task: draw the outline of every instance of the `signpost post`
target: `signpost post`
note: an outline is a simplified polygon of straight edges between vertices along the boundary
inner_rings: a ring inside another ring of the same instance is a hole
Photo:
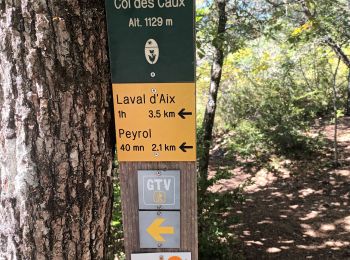
[[[117,144],[117,157],[120,165],[119,172],[121,184],[125,248],[127,259],[178,260],[198,260],[197,243],[196,151],[195,104],[195,91],[194,0],[106,0],[109,43]]]

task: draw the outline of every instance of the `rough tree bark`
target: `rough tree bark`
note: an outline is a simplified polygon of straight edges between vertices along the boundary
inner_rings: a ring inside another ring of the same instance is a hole
[[[200,138],[199,170],[199,183],[200,181],[198,199],[202,198],[202,193],[206,192],[206,185],[208,177],[209,154],[212,138],[212,134],[214,123],[215,115],[217,104],[217,97],[221,79],[223,62],[224,60],[224,36],[226,29],[227,18],[226,7],[226,0],[216,0],[215,3],[217,5],[218,15],[218,27],[217,31],[216,36],[213,41],[214,52],[213,61],[211,68],[211,78],[209,90],[209,95],[203,122],[202,127],[203,132]]]
[[[112,192],[111,177],[112,148],[108,131],[111,119],[109,105],[111,98],[106,44],[105,18],[103,1],[95,0],[84,1],[74,0],[0,0],[0,209],[0,259],[104,259],[106,252],[105,246],[111,214],[111,196]]]

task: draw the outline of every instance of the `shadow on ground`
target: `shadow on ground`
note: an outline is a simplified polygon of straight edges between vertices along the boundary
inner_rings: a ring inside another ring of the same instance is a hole
[[[223,218],[235,218],[239,215],[240,223],[229,227],[238,237],[238,241],[232,250],[235,254],[240,255],[245,259],[350,259],[350,118],[343,120],[340,128],[339,139],[341,166],[335,169],[332,163],[332,154],[330,149],[321,156],[309,155],[304,155],[302,159],[295,160],[275,157],[269,158],[268,167],[233,167],[227,160],[225,165],[220,164],[220,166],[228,169],[234,174],[233,178],[221,181],[212,188],[211,192],[218,193],[228,191],[237,187],[249,179],[254,182],[243,190],[247,200],[241,204],[234,205],[231,212]],[[327,138],[331,141],[333,130],[333,126],[327,126],[324,130]],[[211,170],[215,171],[218,166],[213,163]]]

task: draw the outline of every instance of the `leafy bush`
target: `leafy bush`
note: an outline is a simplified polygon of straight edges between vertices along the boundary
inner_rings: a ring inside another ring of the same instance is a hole
[[[243,201],[244,199],[242,189],[238,188],[239,189],[224,193],[213,193],[207,192],[204,197],[200,198],[198,217],[198,227],[199,231],[198,235],[199,241],[199,259],[204,260],[239,259],[241,258],[234,252],[232,248],[236,241],[234,234],[233,235],[231,226],[238,223],[238,217],[231,214],[232,208],[235,204]]]
[[[257,156],[265,150],[266,150],[264,140],[264,136],[261,132],[256,126],[253,122],[246,120],[242,120],[234,129],[234,134],[230,139],[228,143],[228,147],[231,153],[245,158],[249,157],[253,155]]]
[[[114,174],[115,178],[113,186],[114,190],[113,197],[113,205],[112,218],[110,230],[110,234],[109,239],[110,239],[108,247],[109,255],[108,259],[115,259],[115,256],[117,256],[119,260],[125,259],[124,252],[124,244],[123,246],[124,238],[122,220],[121,196],[121,194],[119,179],[117,175],[117,168],[114,168]]]
[[[334,68],[329,65],[337,62],[333,54],[327,53],[323,49],[306,43],[298,47],[287,44],[283,45],[273,41],[265,40],[257,42],[251,42],[249,46],[227,57],[223,75],[228,75],[223,79],[222,90],[219,100],[218,112],[219,118],[217,128],[224,128],[233,132],[230,149],[234,152],[244,157],[254,154],[262,148],[273,149],[280,152],[286,153],[302,151],[313,148],[308,146],[313,143],[304,135],[316,118],[331,115],[333,107],[331,81]],[[344,107],[347,69],[341,66],[338,82],[339,93],[340,98],[337,107]]]

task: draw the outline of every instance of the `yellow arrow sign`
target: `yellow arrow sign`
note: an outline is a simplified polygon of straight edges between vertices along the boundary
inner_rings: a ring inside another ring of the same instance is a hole
[[[164,227],[160,226],[165,222],[165,219],[163,218],[158,218],[153,221],[153,222],[147,229],[147,231],[152,238],[158,242],[165,242],[165,239],[160,235],[163,234],[175,234],[174,227],[168,226]]]

